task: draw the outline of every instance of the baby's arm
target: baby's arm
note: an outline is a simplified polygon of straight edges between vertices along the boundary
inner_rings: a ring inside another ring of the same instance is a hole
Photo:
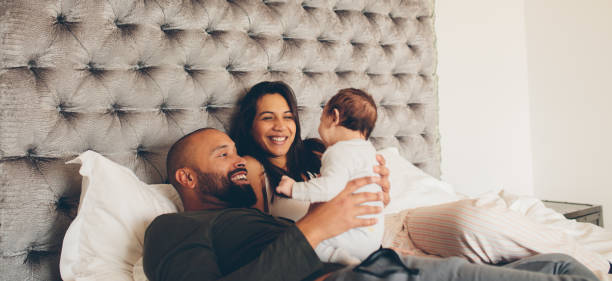
[[[292,192],[293,186],[295,182],[293,179],[285,175],[283,175],[276,190],[277,193],[285,195],[289,197],[292,197]]]
[[[291,197],[295,199],[311,202],[322,202],[329,201],[338,194],[349,179],[350,176],[349,169],[351,159],[346,154],[330,149],[324,153],[322,160],[321,175],[318,177],[305,182],[297,182],[293,184]]]

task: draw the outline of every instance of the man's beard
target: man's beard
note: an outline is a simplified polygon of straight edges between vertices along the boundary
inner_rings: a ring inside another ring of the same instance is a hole
[[[213,196],[228,204],[228,207],[235,208],[242,208],[251,207],[256,203],[257,199],[251,184],[238,185],[231,181],[231,177],[234,173],[247,170],[239,168],[229,172],[226,176],[213,173],[205,173],[198,171],[199,192],[203,195],[208,195]]]

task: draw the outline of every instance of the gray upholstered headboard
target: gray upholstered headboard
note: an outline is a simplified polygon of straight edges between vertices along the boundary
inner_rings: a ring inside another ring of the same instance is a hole
[[[432,0],[310,1],[179,0],[0,0],[0,210],[0,271],[2,280],[59,280],[58,260],[64,233],[77,211],[81,180],[76,168],[63,163],[90,148],[134,170],[141,179],[151,183],[164,181],[164,159],[169,145],[183,135],[197,128],[210,126],[225,130],[235,102],[252,85],[263,80],[282,80],[293,86],[299,102],[304,137],[316,137],[321,105],[340,88],[353,87],[365,89],[372,94],[379,105],[379,118],[372,140],[378,147],[396,146],[404,156],[431,174],[439,177],[439,146],[436,83],[436,58]]]

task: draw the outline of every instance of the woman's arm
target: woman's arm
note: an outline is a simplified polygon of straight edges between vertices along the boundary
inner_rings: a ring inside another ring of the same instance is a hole
[[[265,171],[262,164],[256,159],[250,156],[244,156],[243,158],[246,160],[247,178],[253,189],[257,199],[256,203],[253,207],[265,213],[269,213],[267,201],[265,188],[266,188],[265,181]]]

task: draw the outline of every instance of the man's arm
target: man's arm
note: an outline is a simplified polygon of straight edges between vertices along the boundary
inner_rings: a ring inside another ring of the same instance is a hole
[[[320,269],[323,265],[299,229],[292,226],[264,249],[258,257],[240,268],[230,273],[224,274],[219,267],[212,248],[191,248],[177,251],[177,253],[167,260],[160,272],[163,277],[155,281],[176,281],[180,280],[185,281],[205,280],[234,281],[277,280],[301,280]]]
[[[380,178],[376,177],[365,177],[352,180],[348,182],[344,190],[331,200],[310,209],[306,216],[296,223],[297,227],[301,230],[313,249],[322,241],[340,234],[353,228],[375,225],[378,221],[374,218],[357,218],[357,216],[376,214],[382,211],[381,207],[368,205],[360,205],[366,202],[375,201],[381,201],[383,196],[382,193],[375,193],[365,192],[353,194],[356,190],[365,185],[373,183],[380,184]]]
[[[357,216],[379,213],[383,210],[378,206],[360,205],[369,201],[382,201],[382,193],[363,193],[353,194],[356,190],[365,185],[373,183],[380,184],[380,177],[366,177],[353,180],[348,183],[343,191],[330,201],[310,210],[306,216],[296,223],[296,227],[292,227],[280,236],[264,250],[260,256],[250,263],[218,280],[302,280],[322,267],[322,264],[313,249],[322,241],[357,227],[371,226],[377,222],[375,218],[362,219]]]
[[[390,174],[389,170],[386,166],[386,161],[382,155],[378,154],[376,156],[377,161],[379,165],[374,167],[374,172],[380,175],[381,179],[380,183],[378,184],[381,186],[383,193],[383,204],[385,207],[389,204],[390,200],[390,189],[389,174]]]
[[[213,249],[202,244],[192,243],[186,243],[172,250],[164,260],[151,271],[151,281],[172,280],[240,280],[244,281],[253,280],[301,280],[312,274],[321,268],[322,264],[313,249],[322,241],[331,238],[352,228],[372,225],[376,223],[375,218],[362,219],[357,216],[379,213],[382,208],[374,206],[359,205],[368,201],[381,201],[382,193],[365,193],[351,194],[358,189],[367,184],[380,182],[380,178],[374,177],[367,177],[353,180],[348,183],[343,191],[330,201],[310,210],[308,214],[295,225],[290,227],[265,248],[257,258],[233,272],[225,274],[220,269]],[[163,234],[172,229],[167,229],[163,231],[155,231],[160,235],[157,239],[162,239]]]

